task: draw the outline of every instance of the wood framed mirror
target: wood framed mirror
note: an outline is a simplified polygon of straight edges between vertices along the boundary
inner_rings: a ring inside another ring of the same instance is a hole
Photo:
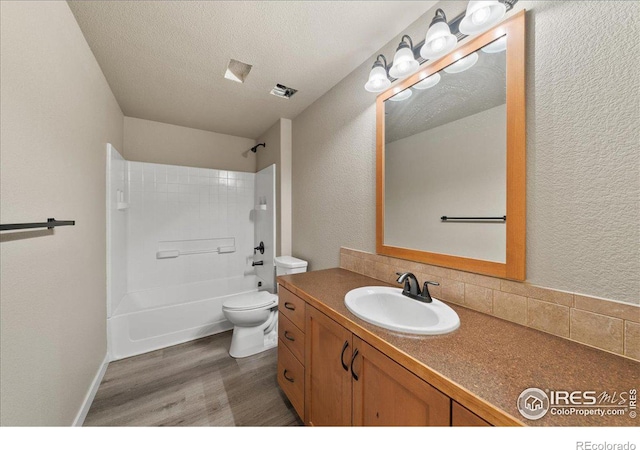
[[[418,72],[397,83],[376,98],[377,184],[376,191],[376,250],[378,254],[471,272],[515,280],[524,280],[526,276],[526,160],[525,73],[525,11],[522,11],[492,29],[465,42],[451,53],[422,67]]]

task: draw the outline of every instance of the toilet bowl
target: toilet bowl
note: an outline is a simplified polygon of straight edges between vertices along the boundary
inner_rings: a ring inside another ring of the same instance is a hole
[[[235,358],[241,358],[253,355],[277,346],[277,312],[278,296],[265,291],[240,294],[229,297],[223,304],[223,312],[226,318],[234,325],[229,355]]]
[[[234,325],[232,338],[229,353],[233,358],[242,358],[256,354],[277,346],[278,336],[277,326],[278,322],[278,296],[265,291],[258,291],[231,296],[223,304],[223,312],[227,320]],[[276,276],[306,272],[308,262],[289,256],[280,256],[274,258],[276,269]]]

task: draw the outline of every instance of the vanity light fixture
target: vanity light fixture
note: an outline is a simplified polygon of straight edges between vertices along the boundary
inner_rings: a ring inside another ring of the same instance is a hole
[[[460,73],[465,71],[469,69],[474,65],[475,65],[479,58],[477,52],[475,52],[465,57],[460,59],[454,63],[445,68],[444,67],[444,71],[451,74]]]
[[[419,50],[420,61],[416,60],[413,42],[409,35],[403,35],[394,57],[392,66],[389,68],[383,55],[378,55],[370,72],[368,82],[364,85],[367,91],[376,93],[384,91],[395,81],[415,73],[425,61],[432,61],[448,54],[456,47],[458,40],[462,40],[471,35],[483,32],[500,22],[506,12],[512,10],[519,0],[496,0],[492,1],[469,1],[465,12],[457,16],[448,23],[445,13],[441,8],[437,9],[424,39],[415,46],[415,50]],[[444,70],[449,73],[456,73],[466,70],[475,64],[478,59],[478,54],[471,54],[464,63],[460,60]],[[496,53],[506,50],[506,40],[500,39],[482,48],[484,53]],[[437,83],[431,85],[425,79],[421,89],[432,87]],[[456,34],[451,33],[452,28]]]
[[[506,50],[507,46],[507,38],[508,37],[504,36],[487,45],[480,50],[485,53],[489,53],[489,54],[502,52]]]
[[[365,85],[365,89],[369,92],[373,92],[375,93],[384,91],[391,85],[391,81],[388,79],[387,70],[387,61],[383,54],[377,56],[370,72],[368,81]]]
[[[390,101],[399,102],[399,101],[403,101],[407,99],[412,96],[412,92],[411,88],[408,88],[389,98]]]
[[[425,90],[431,88],[435,86],[440,82],[441,78],[440,73],[436,73],[426,78],[411,87],[420,90]]]
[[[426,34],[425,41],[420,51],[421,57],[425,59],[436,59],[450,52],[457,44],[457,38],[451,33],[449,25],[447,23],[446,15],[442,9],[438,8]]]
[[[400,43],[396,51],[391,69],[389,71],[389,75],[396,79],[403,78],[416,72],[419,68],[419,64],[414,55],[413,50],[413,42],[408,35],[403,35]]]
[[[496,0],[494,1],[469,1],[466,11],[465,16],[460,23],[459,28],[460,32],[467,35],[471,35],[478,34],[487,30],[498,23],[504,16],[506,12],[506,8],[505,4]]]

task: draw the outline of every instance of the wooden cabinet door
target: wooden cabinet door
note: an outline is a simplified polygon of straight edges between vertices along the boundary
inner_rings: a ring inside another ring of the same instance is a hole
[[[322,313],[307,304],[306,315],[305,352],[305,423],[314,426],[346,426],[351,425],[351,404],[352,392],[351,375],[348,369],[351,361],[352,351],[352,333]]]
[[[353,426],[450,426],[450,398],[442,393],[356,336],[353,336],[354,351],[357,355],[353,363]]]
[[[471,426],[475,427],[480,426],[491,426],[491,424],[458,403],[452,400],[452,426],[463,426],[467,427]]]

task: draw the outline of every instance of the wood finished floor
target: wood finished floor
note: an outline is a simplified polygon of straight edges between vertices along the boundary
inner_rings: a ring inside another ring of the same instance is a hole
[[[302,424],[290,403],[277,385],[277,348],[247,358],[235,359],[227,355],[232,332],[226,332],[198,340],[110,363],[85,420],[84,426],[285,426]]]

